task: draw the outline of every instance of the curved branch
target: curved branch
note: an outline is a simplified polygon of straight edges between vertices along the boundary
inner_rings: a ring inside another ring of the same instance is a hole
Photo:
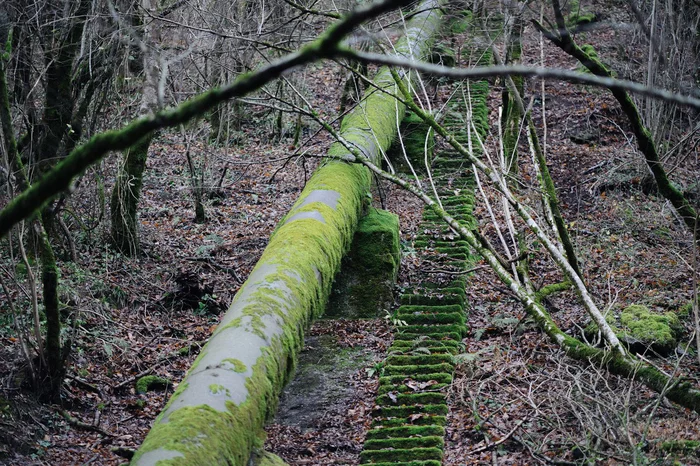
[[[620,90],[671,102],[684,106],[700,109],[700,99],[653,87],[646,86],[633,81],[604,77],[562,69],[524,66],[526,65],[502,65],[461,69],[408,60],[402,58],[374,53],[356,51],[348,48],[341,48],[335,56],[356,60],[362,62],[393,66],[415,70],[429,75],[446,77],[459,80],[492,77],[516,76],[533,77],[554,80],[556,79],[574,83],[585,84],[613,90]]]

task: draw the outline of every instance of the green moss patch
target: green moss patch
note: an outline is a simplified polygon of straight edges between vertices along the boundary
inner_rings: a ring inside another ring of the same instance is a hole
[[[439,404],[437,405],[424,405],[402,406],[383,406],[378,408],[373,414],[377,416],[388,417],[407,417],[415,414],[446,415],[448,411],[446,404]]]
[[[449,354],[428,354],[430,355],[421,354],[419,355],[389,356],[386,361],[388,365],[400,366],[401,365],[428,365],[444,363],[453,363],[453,357]]]
[[[326,316],[354,318],[376,317],[383,308],[388,308],[393,300],[393,285],[396,279],[400,262],[399,224],[397,215],[383,210],[371,209],[360,221],[354,236],[350,251],[343,261],[340,273],[337,275],[326,312]]]
[[[424,436],[426,437],[399,438],[369,439],[364,443],[364,450],[404,449],[434,447],[442,448],[444,445],[444,440],[442,436]]]
[[[408,425],[419,426],[446,426],[447,420],[444,415],[438,415],[427,413],[422,413],[408,417],[387,416],[381,417],[379,413],[375,413],[375,418],[373,424],[372,424],[374,428],[385,427],[399,427]]]
[[[674,313],[670,312],[661,315],[652,313],[645,306],[639,305],[633,305],[624,309],[621,314],[620,319],[624,332],[622,335],[626,338],[636,340],[662,354],[667,354],[677,347],[677,339],[681,330],[679,319]]]
[[[700,441],[696,440],[668,440],[663,442],[659,445],[659,449],[665,452],[671,453],[686,454],[693,454],[700,457]]]
[[[436,426],[404,426],[400,427],[376,429],[370,430],[367,434],[367,439],[403,438],[409,437],[434,436],[444,437],[445,433],[444,427],[435,425]]]
[[[394,375],[389,375],[380,377],[380,387],[386,384],[393,385],[410,382],[419,382],[417,383],[432,381],[448,384],[452,382],[452,372],[431,372],[425,373],[411,374],[410,376],[400,375],[402,374]]]
[[[392,163],[398,171],[406,173],[412,173],[409,166],[409,163],[417,173],[425,173],[425,161],[427,156],[428,164],[431,164],[433,159],[433,151],[435,144],[434,132],[430,126],[421,118],[410,111],[407,111],[400,125],[400,137],[395,140],[387,154]]]
[[[673,351],[678,344],[678,339],[682,331],[682,327],[676,314],[672,312],[661,314],[652,313],[645,305],[630,305],[620,313],[619,325],[614,315],[609,314],[606,319],[618,337],[632,352],[641,353],[651,350],[661,355],[666,355]],[[592,322],[584,329],[589,338],[597,333],[597,326]]]
[[[461,325],[449,324],[443,325],[410,325],[399,327],[400,333],[404,334],[425,335],[433,336],[441,334],[451,338],[454,334],[458,335],[455,339],[460,339],[466,332],[466,327]]]
[[[403,315],[429,313],[433,314],[442,313],[459,313],[463,311],[463,308],[459,305],[449,304],[451,305],[408,305],[400,306],[397,311],[399,315]]]
[[[379,461],[390,461],[397,462],[401,461],[418,460],[442,459],[443,453],[441,448],[431,448],[392,449],[388,450],[366,450],[360,453],[360,457],[361,463],[375,463]]]
[[[160,389],[165,389],[173,383],[169,379],[161,377],[154,375],[148,375],[138,379],[135,385],[136,393],[143,394],[151,390]]]
[[[410,325],[431,324],[458,324],[463,325],[466,318],[464,312],[460,311],[461,312],[439,313],[432,313],[428,312],[419,314],[413,313],[399,316],[403,321]]]
[[[465,303],[465,299],[464,295],[458,294],[453,294],[442,294],[438,296],[433,296],[421,294],[403,294],[400,299],[400,304],[403,305],[449,305],[453,304],[458,305],[463,309]]]
[[[388,375],[396,375],[411,376],[414,374],[425,374],[438,372],[453,373],[454,365],[450,363],[444,363],[440,364],[420,365],[407,365],[397,366],[389,365],[384,368],[384,373]]]
[[[395,405],[406,406],[413,404],[443,404],[447,402],[444,394],[437,392],[426,392],[424,393],[390,393],[378,396],[377,398],[377,403],[389,406]]]
[[[418,388],[426,384],[415,383],[417,382],[412,382],[411,385],[400,384],[398,385],[383,385],[378,388],[378,395],[386,394],[391,392],[404,393],[415,393]],[[451,384],[447,383],[435,383],[435,384],[426,385],[430,390],[437,391],[445,389]]]

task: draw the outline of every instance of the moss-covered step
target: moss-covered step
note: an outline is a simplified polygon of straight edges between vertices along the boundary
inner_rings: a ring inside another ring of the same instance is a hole
[[[404,291],[395,315],[406,324],[396,329],[394,342],[387,357],[376,400],[377,407],[373,412],[373,428],[368,432],[360,463],[387,466],[409,465],[414,466],[438,466],[441,462],[444,443],[444,422],[448,409],[444,392],[451,382],[454,365],[454,354],[461,349],[461,338],[466,334],[467,302],[465,288],[468,278],[462,275],[432,274],[425,273],[419,285]],[[453,153],[439,154],[434,164],[434,179],[446,210],[459,221],[470,227],[474,226],[474,181],[469,164],[462,155]],[[413,245],[423,259],[432,263],[438,268],[457,272],[466,271],[474,262],[474,257],[468,245],[461,241],[452,241],[452,233],[441,217],[430,210],[425,210],[422,215],[421,232]],[[485,105],[485,99],[488,93],[488,82],[470,82],[473,115],[477,121],[477,130],[483,137],[488,123],[488,111]],[[465,107],[447,115],[447,122],[457,128],[466,128]],[[490,54],[485,54],[477,59],[483,62],[490,61]],[[467,131],[459,131],[458,137],[466,141]]]
[[[424,339],[412,340],[407,339],[405,340],[395,340],[391,347],[391,352],[394,354],[408,354],[427,350],[431,353],[444,353],[457,354],[461,348],[461,342],[450,340],[440,340]]]
[[[426,255],[426,260],[427,260],[436,265],[455,268],[456,267],[463,267],[466,262],[473,258],[469,252],[455,253],[451,253],[432,251]]]
[[[473,206],[475,202],[475,198],[472,194],[472,191],[464,191],[468,194],[457,196],[451,196],[440,199],[443,207],[448,207],[459,206],[467,204]],[[454,241],[455,244],[464,243],[468,243],[462,240]]]
[[[441,448],[433,447],[428,448],[393,449],[383,450],[364,450],[360,455],[360,463],[364,464],[390,461],[423,460],[441,460],[443,456],[443,452]]]
[[[432,372],[411,374],[407,376],[402,374],[394,375],[384,375],[379,379],[380,386],[386,386],[384,385],[392,386],[405,383],[419,383],[434,381],[440,383],[452,383],[452,372],[441,371],[439,372]]]
[[[378,390],[378,394],[381,395],[386,394],[391,392],[404,393],[415,393],[417,389],[416,387],[420,387],[420,385],[414,382],[410,385],[401,384],[397,385],[387,385],[379,386]],[[426,389],[429,389],[435,391],[443,390],[448,388],[450,384],[449,383],[439,384],[441,383],[437,383],[426,386]]]
[[[427,425],[443,426],[447,426],[447,420],[445,415],[438,414],[422,413],[405,417],[395,416],[381,416],[380,413],[374,413],[372,424],[372,428],[381,428],[400,427],[409,425],[414,426],[429,426]]]
[[[400,305],[448,305],[452,304],[457,305],[464,309],[466,305],[466,299],[463,294],[453,293],[444,293],[436,295],[416,294],[403,294],[400,298]]]
[[[449,337],[459,341],[466,333],[467,329],[465,325],[447,324],[440,325],[436,324],[434,325],[411,325],[401,326],[398,331],[405,336],[412,336],[417,337],[423,335],[440,338],[441,334],[445,338]]]
[[[419,314],[412,314],[401,316],[399,316],[401,320],[409,326],[424,325],[447,324],[454,324],[464,326],[466,319],[464,312],[446,313],[432,313],[427,312]]]
[[[464,257],[470,255],[471,250],[467,247],[461,246],[434,246],[430,248],[426,248],[426,254],[429,260],[434,260],[439,259],[444,257],[451,258],[457,260],[464,260]]]
[[[423,280],[420,285],[422,289],[423,288],[435,291],[439,290],[443,290],[444,293],[446,290],[459,289],[465,289],[467,282],[467,278],[462,276],[457,277],[443,283],[437,281],[431,276]]]
[[[398,427],[373,429],[367,432],[366,438],[374,440],[375,439],[398,438],[434,436],[444,437],[445,433],[444,427],[435,425],[429,426],[404,426]]]
[[[459,247],[470,248],[469,244],[465,241],[460,240],[458,241],[446,241],[438,239],[432,238],[416,240],[412,244],[416,248],[424,248],[447,247]]]
[[[434,404],[432,405],[445,404],[446,402],[446,398],[445,394],[438,392],[424,392],[422,393],[391,393],[383,394],[377,397],[377,404],[384,406],[400,406],[421,405]]]
[[[396,311],[398,315],[419,315],[425,313],[432,313],[430,314],[443,313],[447,314],[456,313],[460,313],[464,310],[463,306],[456,304],[442,305],[444,304],[435,304],[433,305],[402,305]]]
[[[384,374],[391,376],[392,375],[399,375],[405,377],[410,377],[415,375],[424,374],[437,373],[441,372],[451,374],[454,369],[454,365],[449,363],[440,363],[442,364],[420,365],[385,366],[384,370]]]
[[[453,216],[460,215],[473,215],[473,206],[469,205],[463,205],[459,206],[453,206],[445,210]],[[432,220],[443,219],[439,215],[435,213],[431,210],[425,210],[423,214],[423,219],[428,220]]]
[[[424,366],[445,363],[454,363],[454,358],[449,354],[420,354],[418,355],[390,355],[386,360],[386,364],[391,366],[420,365]]]
[[[411,314],[400,316],[399,317],[402,321],[409,325],[421,325],[428,324],[426,325],[439,324],[455,324],[464,325],[466,320],[465,314],[462,310],[461,312],[447,313],[432,313],[426,312],[418,314]]]
[[[438,296],[457,295],[462,296],[466,300],[465,282],[461,282],[453,283],[453,287],[448,285],[443,287],[438,291],[434,287],[430,288],[424,286],[423,281],[419,284],[406,290],[409,293],[414,294],[418,294],[426,296]]]
[[[433,332],[424,332],[411,330],[402,330],[404,338],[415,338],[425,336],[435,339],[440,340],[460,340],[468,333],[468,329],[466,326],[459,331],[447,332],[443,331]],[[407,327],[402,327],[404,329]]]
[[[442,435],[438,436],[422,436],[401,438],[391,437],[393,438],[373,439],[369,439],[365,441],[364,448],[366,450],[406,449],[418,448],[435,447],[443,448],[444,444],[444,439]]]
[[[424,405],[396,406],[380,406],[374,410],[372,414],[374,417],[395,418],[405,418],[417,414],[440,415],[445,416],[448,411],[447,405],[443,403],[444,404]]]
[[[414,113],[408,110],[401,123],[400,128],[400,132],[401,138],[396,138],[387,153],[394,166],[399,172],[410,173],[412,172],[406,160],[407,158],[415,172],[421,173],[425,173],[425,168],[426,148],[428,164],[432,162],[435,143],[434,131],[430,131],[430,126]]]
[[[455,169],[460,170],[467,170],[471,167],[471,163],[463,159],[448,159],[439,157],[434,160],[433,167],[437,170]],[[458,140],[461,138],[457,138]]]

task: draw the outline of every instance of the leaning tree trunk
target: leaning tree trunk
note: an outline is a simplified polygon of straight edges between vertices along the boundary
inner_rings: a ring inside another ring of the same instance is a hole
[[[254,447],[259,444],[264,420],[276,410],[279,392],[292,373],[297,353],[302,346],[304,330],[311,320],[322,313],[335,275],[352,239],[371,181],[368,171],[358,165],[330,160],[321,166],[310,179],[299,199],[278,226],[256,267],[238,292],[228,312],[157,420],[131,463],[139,465],[164,464],[212,464],[247,465]],[[373,89],[341,123],[341,136],[352,146],[376,162],[387,149],[396,135],[396,101],[391,95]],[[438,30],[440,16],[438,0],[426,0],[408,24],[407,36],[397,44],[398,53],[419,58],[427,52],[432,37]],[[375,80],[380,88],[394,91],[395,83],[388,69],[382,69]],[[351,158],[343,146],[337,143],[330,147],[330,155]],[[405,108],[400,103],[400,120]]]
[[[124,152],[123,162],[120,166],[111,200],[111,235],[114,247],[125,255],[136,255],[140,250],[137,213],[147,156],[153,134],[149,134]],[[139,111],[139,116],[144,116],[156,111],[158,107],[159,64],[156,56],[148,51],[143,51],[143,59],[145,74],[142,99]],[[156,32],[154,24],[150,19],[144,25],[143,40],[145,44],[152,44]],[[154,15],[157,9],[157,0],[141,0],[141,6],[144,11],[144,15]]]

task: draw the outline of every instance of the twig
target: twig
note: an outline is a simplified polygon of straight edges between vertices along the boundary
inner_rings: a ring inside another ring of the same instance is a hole
[[[58,411],[66,420],[69,424],[80,429],[96,432],[109,437],[114,437],[117,435],[107,431],[100,427],[90,424],[84,422],[74,417],[69,413],[62,409],[58,409]]]
[[[452,271],[439,269],[423,270],[422,271],[429,274],[434,273],[442,273],[452,275],[465,275],[481,269],[490,267],[486,265],[480,265],[464,271]]]
[[[208,257],[187,257],[186,260],[206,263],[215,269],[225,272],[232,276],[238,283],[242,283],[234,268],[225,266],[215,262],[212,258]]]
[[[473,450],[468,451],[467,454],[470,455],[483,452],[491,449],[503,443],[509,439],[515,432],[527,419],[526,418],[519,421],[511,431],[510,431],[503,437],[497,441],[488,444]]]

